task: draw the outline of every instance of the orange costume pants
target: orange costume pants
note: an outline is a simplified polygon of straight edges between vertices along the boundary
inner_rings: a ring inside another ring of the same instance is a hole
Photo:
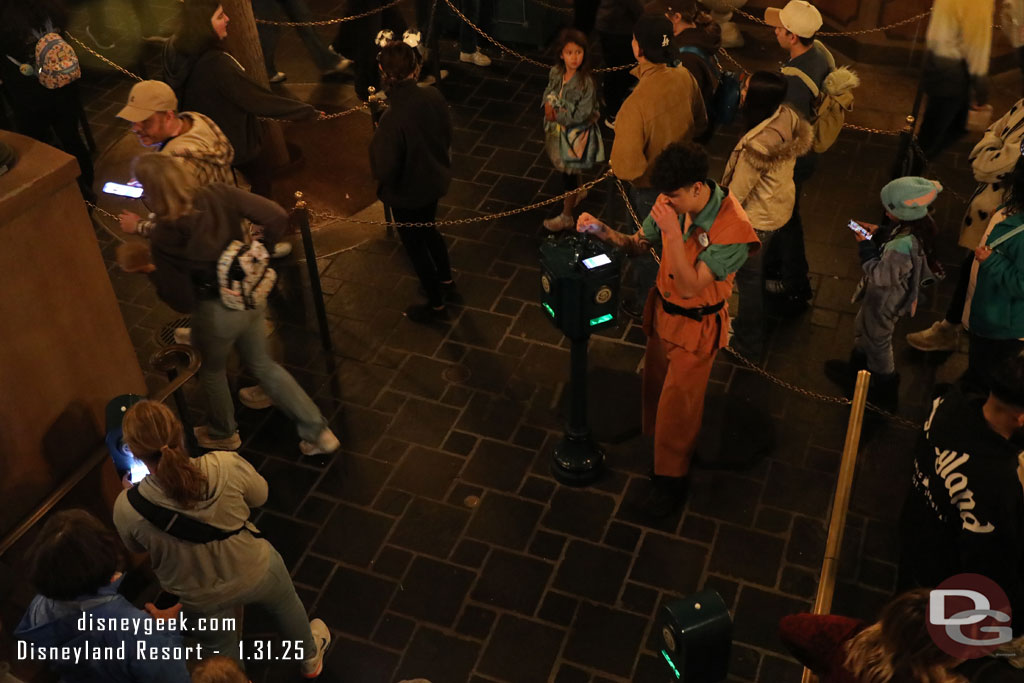
[[[705,395],[713,363],[719,346],[718,334],[703,334],[694,349],[687,349],[667,341],[659,336],[655,325],[648,336],[643,377],[643,433],[654,436],[654,471],[657,476],[684,477],[688,472],[702,422]]]

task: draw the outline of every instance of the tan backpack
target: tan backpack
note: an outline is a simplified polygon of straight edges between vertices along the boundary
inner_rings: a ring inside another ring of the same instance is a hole
[[[830,67],[830,71],[823,81],[820,89],[811,77],[803,71],[795,67],[785,66],[780,70],[782,74],[799,78],[812,94],[813,100],[812,108],[813,116],[811,121],[814,131],[813,151],[819,153],[823,152],[830,148],[837,138],[845,122],[846,113],[852,110],[854,98],[852,90],[860,84],[859,78],[855,72],[844,66],[836,67],[834,57],[820,41],[814,40],[814,47],[825,55]]]

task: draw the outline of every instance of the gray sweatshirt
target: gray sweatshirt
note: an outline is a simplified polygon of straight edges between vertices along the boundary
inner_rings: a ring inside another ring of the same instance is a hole
[[[113,516],[115,526],[126,546],[133,552],[149,552],[152,565],[163,589],[178,596],[185,608],[200,609],[213,603],[222,604],[238,597],[255,585],[266,573],[272,547],[269,542],[244,531],[222,540],[199,544],[182,541],[158,529],[140,515],[127,499],[127,492],[122,492],[115,502]],[[147,476],[138,486],[143,497],[156,504],[189,516],[220,529],[233,530],[245,525],[256,532],[255,526],[248,522],[250,508],[265,504],[268,494],[268,483],[248,462],[234,452],[214,451],[193,461],[207,477],[208,486],[205,498],[193,509],[183,508],[165,494],[153,476]]]

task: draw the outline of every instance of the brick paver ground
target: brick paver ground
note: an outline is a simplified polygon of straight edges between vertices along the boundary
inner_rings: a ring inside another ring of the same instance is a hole
[[[320,350],[299,265],[283,267],[283,287],[272,308],[279,325],[273,340],[283,361],[320,404],[342,441],[342,452],[324,459],[301,457],[292,426],[281,413],[238,408],[244,454],[270,482],[270,497],[255,521],[284,556],[304,603],[334,630],[324,681],[377,682],[423,677],[437,683],[500,681],[666,681],[655,616],[663,603],[706,587],[719,591],[732,611],[736,627],[730,681],[798,682],[801,668],[784,652],[775,632],[779,616],[809,608],[814,598],[848,411],[778,387],[720,353],[709,390],[708,433],[706,459],[743,459],[750,442],[744,409],[768,414],[776,438],[772,454],[739,471],[698,467],[685,510],[652,527],[631,509],[643,489],[651,449],[639,432],[639,376],[644,337],[638,326],[625,320],[591,340],[592,421],[609,454],[610,470],[600,482],[584,490],[559,486],[548,473],[552,448],[561,435],[569,360],[568,344],[547,321],[537,302],[541,211],[500,220],[444,227],[463,300],[446,325],[420,328],[400,313],[415,297],[416,282],[397,241],[373,230],[359,247],[322,261],[321,271],[335,348],[329,355]],[[806,187],[802,205],[815,293],[812,307],[798,317],[774,319],[766,369],[809,390],[834,392],[820,370],[824,360],[849,353],[855,309],[849,302],[860,268],[846,220],[878,216],[877,195],[895,155],[895,138],[846,131]],[[486,70],[450,62],[451,76],[442,86],[456,119],[453,187],[442,203],[441,218],[472,217],[511,208],[558,193],[558,178],[543,153],[539,100],[547,75],[538,69],[503,58]],[[865,429],[840,564],[834,612],[872,619],[894,589],[897,548],[893,523],[905,490],[914,431],[871,416]],[[897,364],[903,375],[901,412],[920,419],[936,376],[953,375],[962,355],[929,361],[905,348],[902,335],[937,320],[952,287],[953,273],[924,300],[918,318],[898,325]],[[143,361],[157,345],[156,334],[173,318],[144,279],[125,275],[109,270],[128,326]],[[87,76],[89,117],[103,142],[118,135],[112,115],[130,84],[114,75]],[[962,196],[971,190],[962,147],[946,157],[939,175]],[[285,36],[278,59],[295,82],[310,68],[294,36]],[[954,234],[962,199],[945,192],[936,213],[948,236]],[[722,130],[710,145],[716,178],[740,131]],[[254,681],[289,681],[289,670],[253,663]],[[591,193],[583,208],[608,215],[607,182]],[[251,610],[248,632],[265,630],[262,616]],[[204,401],[196,386],[188,391],[198,416]],[[112,258],[113,238],[99,230],[105,256]],[[945,245],[945,263],[960,261],[950,243]]]

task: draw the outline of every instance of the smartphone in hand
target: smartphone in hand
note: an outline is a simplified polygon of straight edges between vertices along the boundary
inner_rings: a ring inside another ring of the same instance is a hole
[[[872,239],[873,235],[871,231],[864,227],[855,220],[851,219],[848,224],[848,227],[855,232],[859,234],[868,240]]]

